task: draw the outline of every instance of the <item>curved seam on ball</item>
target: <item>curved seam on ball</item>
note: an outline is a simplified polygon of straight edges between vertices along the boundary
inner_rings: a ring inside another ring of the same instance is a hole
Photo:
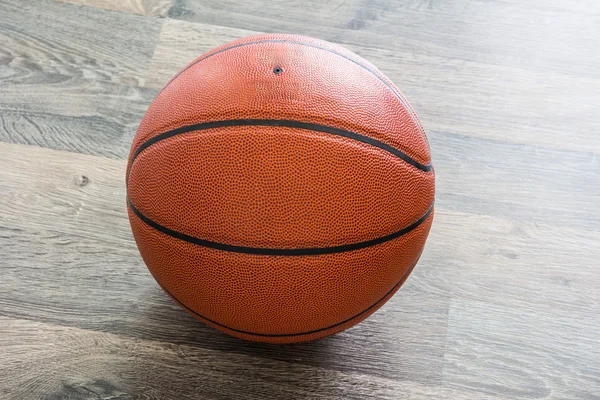
[[[161,90],[159,94],[167,88],[172,82],[186,71],[195,65],[217,54],[233,49],[245,46],[263,43],[288,43],[306,46],[326,51],[344,58],[359,66],[369,72],[384,84],[401,102],[410,114],[413,121],[417,126],[425,142],[428,143],[424,130],[413,109],[403,95],[392,86],[371,68],[343,54],[327,48],[303,42],[283,39],[266,39],[261,41],[248,42],[239,44],[225,48],[210,54],[193,62],[175,75]]]
[[[433,203],[423,216],[408,226],[388,235],[365,241],[350,244],[326,247],[300,248],[265,248],[234,245],[226,244],[203,239],[180,232],[164,226],[156,222],[149,218],[136,208],[128,196],[127,204],[135,215],[146,224],[158,231],[175,238],[186,242],[205,247],[224,251],[248,254],[278,256],[312,256],[345,252],[357,250],[378,245],[397,238],[410,232],[423,223],[429,216],[433,210]]]
[[[384,296],[368,307],[357,314],[345,320],[324,328],[320,328],[315,330],[297,333],[279,334],[274,334],[256,333],[233,328],[217,322],[206,317],[200,314],[187,306],[162,285],[156,278],[156,280],[160,287],[179,304],[187,310],[198,317],[228,330],[239,333],[244,334],[262,337],[290,337],[308,335],[332,329],[350,322],[368,312],[383,301],[393,292],[401,286],[408,277],[416,265],[420,257],[420,254],[417,259],[400,279]]]
[[[195,131],[226,127],[245,126],[276,126],[294,128],[322,132],[344,137],[374,146],[390,153],[416,168],[425,172],[429,172],[433,169],[432,164],[422,164],[412,158],[400,150],[376,139],[364,135],[334,127],[323,125],[292,120],[249,119],[238,119],[236,120],[230,120],[214,121],[180,127],[160,134],[148,140],[138,147],[132,156],[127,173],[127,182],[128,180],[130,171],[136,158],[142,151],[156,143],[174,136]]]

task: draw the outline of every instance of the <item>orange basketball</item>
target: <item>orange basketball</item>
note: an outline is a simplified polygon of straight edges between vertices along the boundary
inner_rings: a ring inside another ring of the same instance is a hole
[[[273,34],[246,38],[218,47],[193,61],[176,75],[157,96],[143,119],[132,144],[127,173],[127,202],[133,234],[146,265],[161,287],[182,307],[203,322],[233,336],[256,341],[286,343],[318,339],[354,326],[382,306],[406,280],[422,252],[433,218],[434,178],[426,135],[414,111],[393,83],[367,61],[340,46],[304,36]]]

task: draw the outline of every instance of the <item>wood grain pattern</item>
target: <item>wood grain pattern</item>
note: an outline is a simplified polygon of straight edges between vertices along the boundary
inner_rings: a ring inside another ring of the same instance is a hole
[[[600,187],[594,184],[600,174],[600,167],[597,154],[568,151],[562,151],[536,146],[525,145],[496,140],[488,140],[434,131],[429,133],[433,162],[436,169],[436,204],[453,210],[484,214],[524,221],[599,231],[600,212],[595,205],[600,197]]]
[[[207,24],[195,23],[166,19],[158,39],[148,74],[146,85],[159,90],[182,68],[197,57],[218,46],[240,38],[259,34],[259,32]]]
[[[138,87],[143,84],[153,48],[152,38],[159,33],[161,22],[132,15],[95,10],[92,14],[80,7],[48,1],[37,0],[32,2],[0,1],[0,140],[118,158],[125,157],[136,126],[157,91]]]
[[[597,335],[591,337],[587,333],[600,330],[600,322],[592,314],[545,315],[532,310],[526,311],[516,307],[504,307],[482,302],[453,300],[451,304],[444,372],[444,383],[453,388],[472,389],[488,394],[506,395],[513,399],[545,398],[570,399],[600,399],[600,349]]]
[[[38,0],[23,2],[12,0],[3,0],[0,4],[0,33],[2,40],[2,64],[9,67],[9,71],[3,70],[3,78],[18,81],[33,71],[39,74],[33,83],[43,83],[45,78],[50,83],[59,84],[71,76],[135,85],[142,83],[148,67],[148,62],[153,55],[154,41],[160,30],[163,21],[129,14],[111,12],[98,9],[92,10],[88,8],[47,0]]]
[[[192,0],[0,0],[0,349],[0,399],[266,399],[401,399],[600,399],[600,298],[597,262],[600,257],[600,162],[596,108],[600,100],[600,9],[597,1],[517,0],[402,1],[378,0],[205,2]],[[307,34],[338,42],[373,62],[401,88],[415,107],[429,133],[437,180],[436,217],[422,260],[400,292],[369,320],[340,334],[318,342],[283,347],[238,341],[201,324],[176,306],[158,287],[142,262],[130,232],[125,209],[124,169],[131,138],[148,104],[163,85],[181,66],[210,48],[249,34],[280,31]]]
[[[251,355],[239,354],[148,340],[132,339],[119,335],[95,332],[23,320],[0,317],[0,344],[3,349],[3,358],[6,362],[0,365],[0,385],[4,399],[131,399],[135,398],[156,399],[230,399],[234,398],[255,399],[395,399],[399,397],[419,400],[434,399],[492,400],[502,398],[447,387],[433,386],[347,371],[334,371],[316,366],[308,366],[299,362],[293,357],[285,357],[294,347],[278,346],[278,350],[286,361],[273,360]],[[21,338],[22,345],[5,339],[8,336]],[[312,348],[315,357],[321,349]]]
[[[595,262],[600,256],[600,237],[598,233],[516,221],[472,214],[441,210],[437,215],[436,225],[432,232],[430,241],[437,244],[428,246],[423,258],[426,263],[436,267],[422,271],[442,276],[452,299],[480,301],[506,307],[514,307],[525,312],[537,313],[541,315],[584,315],[600,311],[600,294],[594,288],[600,284],[600,279],[596,272]],[[448,243],[454,243],[454,250],[448,251]],[[430,278],[431,285],[440,283]]]
[[[105,9],[132,13],[151,16],[165,16],[171,5],[171,0],[127,0],[123,1],[105,0],[58,0],[60,1],[68,3],[88,6],[101,8]]]
[[[600,43],[597,33],[600,22],[597,17],[597,4],[588,0],[568,7],[558,0],[547,1],[541,0],[523,2],[518,0],[496,1],[481,0],[469,1],[432,1],[414,0],[398,2],[383,0],[339,0],[328,2],[312,1],[300,3],[289,0],[275,2],[260,0],[248,2],[241,0],[228,1],[225,7],[220,3],[189,0],[175,0],[168,14],[171,18],[258,31],[295,33],[318,37],[335,42],[401,51],[417,55],[425,54],[457,60],[472,61],[537,70],[547,70],[578,76],[599,77],[600,54],[596,51]],[[573,68],[572,60],[577,60],[577,69]]]

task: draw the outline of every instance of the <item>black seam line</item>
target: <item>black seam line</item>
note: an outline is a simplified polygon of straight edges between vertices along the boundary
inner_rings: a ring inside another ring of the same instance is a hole
[[[371,68],[341,53],[316,45],[297,41],[282,39],[265,39],[265,40],[243,43],[228,47],[208,55],[195,61],[176,74],[165,86],[159,93],[159,94],[164,90],[178,77],[190,68],[199,63],[215,55],[235,48],[263,43],[288,43],[306,46],[322,50],[342,57],[361,67],[369,72],[389,88],[389,89],[400,101],[404,105],[423,136],[425,135],[422,127],[414,111],[402,94],[400,93],[392,86],[378,75],[378,73]]]
[[[432,164],[422,164],[401,151],[387,144],[373,138],[353,132],[329,126],[311,123],[289,120],[251,119],[238,119],[236,120],[229,120],[215,121],[185,126],[168,131],[158,135],[148,140],[138,147],[132,157],[129,168],[131,168],[135,159],[143,150],[160,141],[174,136],[195,131],[226,127],[243,126],[275,126],[295,128],[322,132],[344,137],[365,143],[379,148],[392,154],[418,169],[429,173],[432,169]]]
[[[407,271],[395,285],[380,299],[359,313],[347,319],[327,327],[305,332],[284,334],[268,334],[251,332],[233,328],[222,324],[203,316],[187,306],[176,297],[169,291],[157,280],[157,282],[161,288],[185,309],[202,319],[231,331],[244,334],[262,337],[290,337],[308,335],[332,329],[352,321],[353,320],[358,318],[380,304],[388,296],[402,285],[414,268],[420,257],[420,255]]]
[[[352,251],[381,244],[399,237],[412,231],[424,222],[431,213],[433,209],[433,204],[423,216],[408,226],[391,234],[365,241],[344,245],[325,247],[303,248],[260,248],[225,244],[195,237],[174,230],[164,226],[150,219],[141,212],[134,206],[128,197],[127,202],[130,208],[138,217],[141,220],[149,226],[171,237],[197,245],[224,251],[248,254],[279,256],[310,256],[337,253]]]

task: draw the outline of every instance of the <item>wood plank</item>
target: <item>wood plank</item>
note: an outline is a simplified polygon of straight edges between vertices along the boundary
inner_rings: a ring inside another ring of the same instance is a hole
[[[127,86],[98,81],[75,78],[62,85],[41,84],[24,91],[24,86],[30,86],[30,83],[9,83],[0,85],[0,141],[24,144],[121,159],[126,158],[138,124],[156,93],[155,90]]]
[[[159,90],[181,69],[198,56],[218,46],[240,38],[259,34],[260,32],[207,24],[167,19],[162,28],[156,44],[154,55],[152,59],[147,78],[146,85]]]
[[[555,150],[542,147],[469,137],[433,131],[429,133],[433,163],[436,169],[436,204],[447,209],[494,216],[522,221],[597,231],[600,226],[600,211],[596,205],[600,196],[600,186],[596,184],[600,171],[598,154]]]
[[[286,361],[271,360],[247,354],[239,354],[147,340],[133,339],[119,335],[95,332],[16,319],[0,317],[0,344],[3,349],[3,362],[0,366],[0,391],[4,399],[53,399],[76,398],[128,399],[135,398],[160,399],[266,399],[395,399],[399,397],[420,400],[429,399],[478,400],[502,398],[463,390],[406,381],[399,376],[394,379],[385,378],[349,371],[333,371],[315,366],[307,366],[297,361],[293,346],[275,346]],[[323,350],[317,343],[305,345],[308,351],[319,353]]]
[[[524,2],[515,0],[497,1],[478,0],[445,2],[416,0],[397,2],[382,0],[340,0],[328,2],[312,1],[300,3],[288,0],[276,2],[260,1],[245,2],[241,0],[229,1],[226,8],[219,3],[188,0],[175,0],[168,14],[171,18],[258,31],[295,33],[318,37],[335,42],[354,44],[416,54],[424,54],[465,61],[476,61],[498,65],[524,67],[539,71],[549,70],[579,76],[600,77],[600,59],[598,29],[598,3],[589,0],[567,7],[557,0],[549,2],[541,0]],[[573,69],[573,60],[577,60],[577,68]]]
[[[600,145],[596,139],[597,135],[596,112],[593,105],[600,102],[600,79],[581,76],[571,76],[550,71],[533,71],[517,66],[498,66],[491,64],[399,52],[366,47],[346,46],[373,63],[400,87],[418,113],[419,117],[429,132],[436,131],[560,149],[600,153]]]
[[[37,0],[32,2],[7,1],[0,3],[0,51],[3,67],[0,77],[0,140],[118,158],[125,157],[135,129],[156,91],[139,87],[144,81],[154,47],[153,38],[159,34],[161,21],[96,9],[88,9],[66,4]]]
[[[125,161],[85,155],[0,142],[0,184],[2,197],[0,219],[3,226],[26,227],[28,222],[36,221],[34,226],[67,234],[82,236],[95,240],[101,240],[116,245],[124,245],[131,242],[125,205]],[[48,213],[52,213],[56,218],[48,219]]]
[[[457,389],[476,390],[487,395],[500,394],[515,399],[547,398],[566,399],[600,399],[600,349],[598,345],[598,334],[600,323],[596,314],[572,315],[567,316],[539,314],[534,310],[523,311],[517,307],[503,307],[475,301],[452,301],[443,385]]]
[[[48,84],[66,83],[69,78],[82,77],[131,85],[135,86],[143,83],[163,20],[122,13],[117,13],[104,10],[81,7],[49,0],[37,0],[25,2],[14,0],[5,0],[0,3],[0,38],[4,68],[8,65],[10,69],[2,74],[3,79],[18,82],[26,79],[29,74],[35,71],[35,84],[45,83],[42,74]]]
[[[426,250],[422,259],[427,268],[421,272],[429,275],[425,278],[428,287],[437,286],[456,299],[479,301],[517,308],[523,311],[548,315],[584,315],[592,313],[597,315],[600,311],[600,294],[596,288],[600,285],[600,278],[597,273],[597,261],[600,257],[600,233],[533,223],[447,210],[438,208]]]
[[[533,71],[519,67],[500,66],[479,62],[412,52],[376,48],[351,44],[345,46],[372,62],[397,84],[412,103],[428,131],[437,131],[538,145],[555,148],[600,153],[600,143],[595,139],[597,135],[596,112],[594,105],[600,102],[600,79],[570,76],[549,71]],[[242,37],[259,34],[254,31],[167,19],[161,33],[148,75],[147,86],[159,89],[182,67],[201,54],[217,46]]]
[[[277,347],[244,343],[228,337],[202,325],[176,306],[158,287],[143,264],[131,235],[126,213],[123,177],[125,162],[25,146],[0,143],[0,152],[7,157],[0,161],[0,193],[4,194],[0,207],[0,268],[4,279],[0,283],[0,314],[8,316],[167,341],[236,352],[247,352],[257,356],[278,359],[283,357]],[[311,347],[297,346],[293,353],[297,362],[335,370],[346,370],[424,382],[440,380],[444,345],[448,298],[438,293],[434,295],[416,288],[397,295],[379,312],[364,323],[317,345],[319,352],[310,352]]]
[[[100,8],[143,15],[150,16],[165,16],[172,3],[172,0],[108,0],[57,0],[63,2]]]

